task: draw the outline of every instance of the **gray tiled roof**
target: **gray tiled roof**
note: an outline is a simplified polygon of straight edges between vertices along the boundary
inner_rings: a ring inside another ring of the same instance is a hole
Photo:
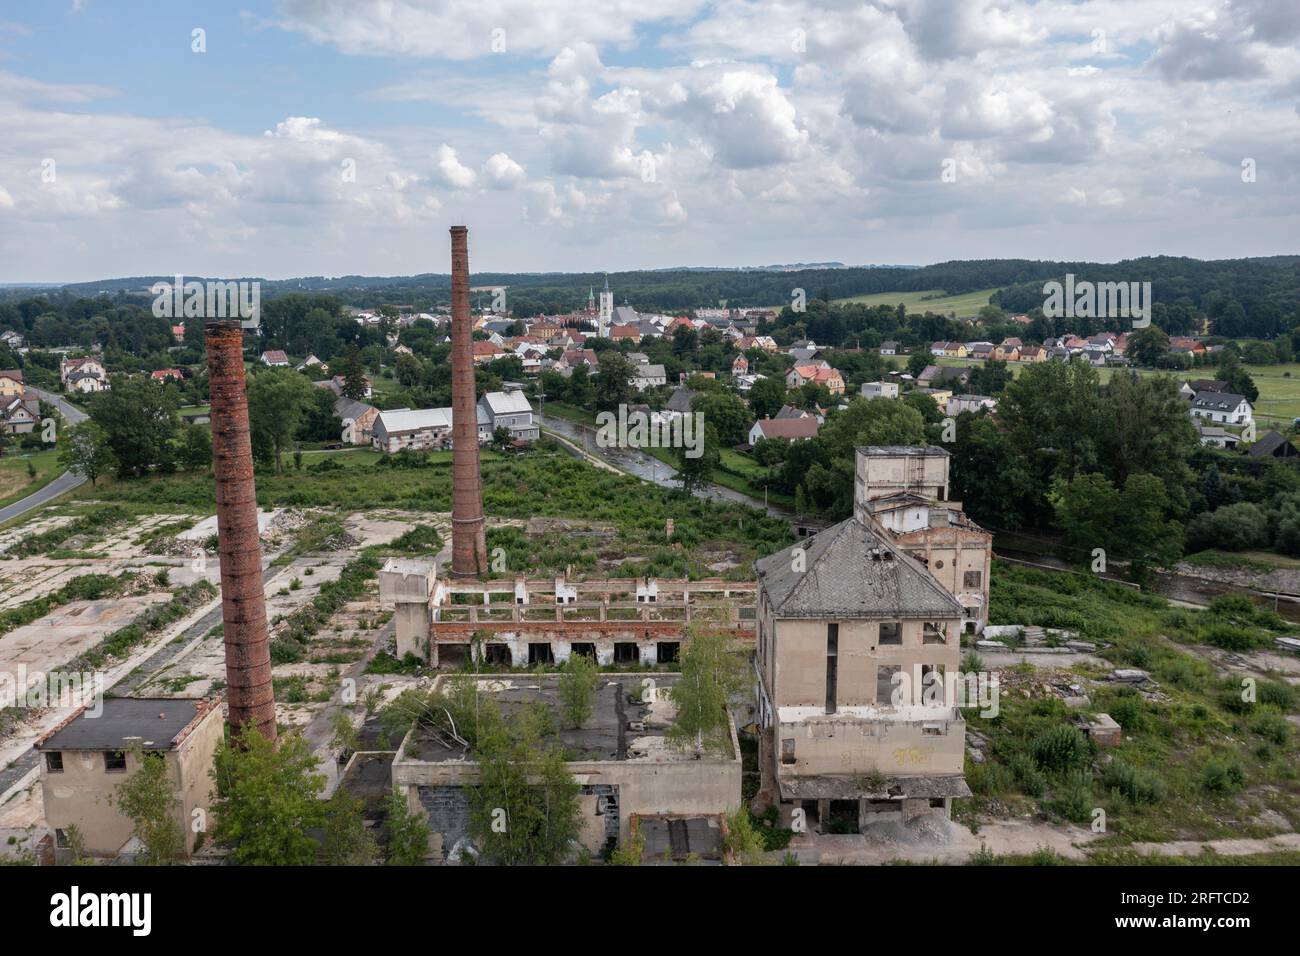
[[[958,618],[963,613],[960,604],[920,565],[852,517],[818,533],[814,538],[755,562],[760,584],[777,618],[860,618],[937,619]],[[804,571],[793,571],[794,549],[804,547]]]

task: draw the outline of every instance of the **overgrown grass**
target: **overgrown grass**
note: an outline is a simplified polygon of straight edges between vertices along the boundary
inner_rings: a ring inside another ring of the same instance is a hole
[[[1294,735],[1285,716],[1297,707],[1297,691],[1279,680],[1243,681],[1220,675],[1208,661],[1180,647],[1219,640],[1229,632],[1258,647],[1287,624],[1275,615],[1240,597],[1221,598],[1204,612],[1170,607],[1165,600],[1097,579],[996,564],[991,591],[990,621],[1065,627],[1106,645],[1097,653],[1111,665],[1142,668],[1157,684],[1143,690],[1103,679],[1109,667],[1075,665],[1068,670],[1088,681],[1089,704],[1077,712],[1043,689],[1039,673],[1026,667],[1004,674],[999,716],[990,719],[968,711],[969,725],[989,739],[985,763],[967,763],[968,781],[976,795],[971,808],[1036,812],[1052,819],[1090,825],[1097,809],[1105,811],[1106,836],[1092,845],[1106,847],[1132,842],[1265,835],[1277,828],[1258,821],[1265,809],[1281,815],[1293,827],[1300,825],[1300,779]],[[1100,713],[1109,713],[1123,728],[1123,744],[1100,752],[1077,736],[1077,720]]]

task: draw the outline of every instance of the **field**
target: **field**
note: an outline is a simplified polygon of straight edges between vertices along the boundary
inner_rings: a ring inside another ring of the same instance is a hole
[[[1282,365],[1243,365],[1253,379],[1261,394],[1255,405],[1255,415],[1262,425],[1277,426],[1289,426],[1293,418],[1300,417],[1300,363],[1290,363]],[[1205,370],[1206,375],[1212,374],[1212,370]]]
[[[872,306],[879,305],[896,305],[902,301],[911,313],[929,311],[940,314],[954,313],[960,318],[976,316],[981,308],[989,304],[989,297],[999,289],[995,287],[957,295],[948,295],[941,290],[914,292],[895,292],[864,295],[834,300],[838,303],[860,303]]]
[[[0,506],[8,504],[39,489],[59,475],[62,471],[58,465],[58,451],[52,448],[29,455],[10,453],[0,459]],[[34,479],[29,476],[28,469],[29,462],[36,469],[36,475]]]

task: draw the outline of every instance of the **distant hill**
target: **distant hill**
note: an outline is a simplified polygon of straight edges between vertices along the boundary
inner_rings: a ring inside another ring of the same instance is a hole
[[[1288,314],[1300,305],[1300,255],[1208,261],[1176,257],[1148,257],[1112,263],[1070,262],[1020,259],[955,260],[926,266],[845,266],[841,263],[793,264],[740,269],[694,268],[616,272],[607,276],[616,301],[643,310],[675,311],[725,302],[733,307],[778,307],[790,301],[798,288],[809,298],[843,299],[889,293],[945,292],[949,297],[995,288],[994,301],[1010,311],[1027,311],[1042,304],[1042,283],[1069,274],[1094,281],[1152,281],[1155,301],[1186,301],[1201,309],[1219,305],[1219,299],[1268,304]],[[315,276],[261,281],[263,299],[294,293],[332,294],[348,305],[404,304],[427,310],[447,304],[450,293],[450,275],[432,273],[409,276]],[[564,312],[584,307],[590,289],[603,287],[605,273],[488,273],[473,273],[474,286],[507,285],[509,307],[517,316]],[[40,296],[84,298],[104,295],[142,301],[153,283],[175,277],[158,275],[106,279],[54,287],[13,285],[0,288],[0,302]]]

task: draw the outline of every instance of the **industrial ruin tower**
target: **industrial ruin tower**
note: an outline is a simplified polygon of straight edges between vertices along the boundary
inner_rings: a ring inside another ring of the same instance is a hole
[[[238,321],[209,321],[205,327],[210,391],[212,444],[218,532],[229,726],[237,731],[250,724],[265,737],[275,742],[276,726],[262,564],[243,357],[243,331]]]
[[[472,349],[472,318],[470,310],[467,229],[464,225],[450,228],[452,251],[452,425],[453,447],[452,538],[452,575],[459,577],[476,577],[485,574],[488,569],[479,457],[475,376]]]

